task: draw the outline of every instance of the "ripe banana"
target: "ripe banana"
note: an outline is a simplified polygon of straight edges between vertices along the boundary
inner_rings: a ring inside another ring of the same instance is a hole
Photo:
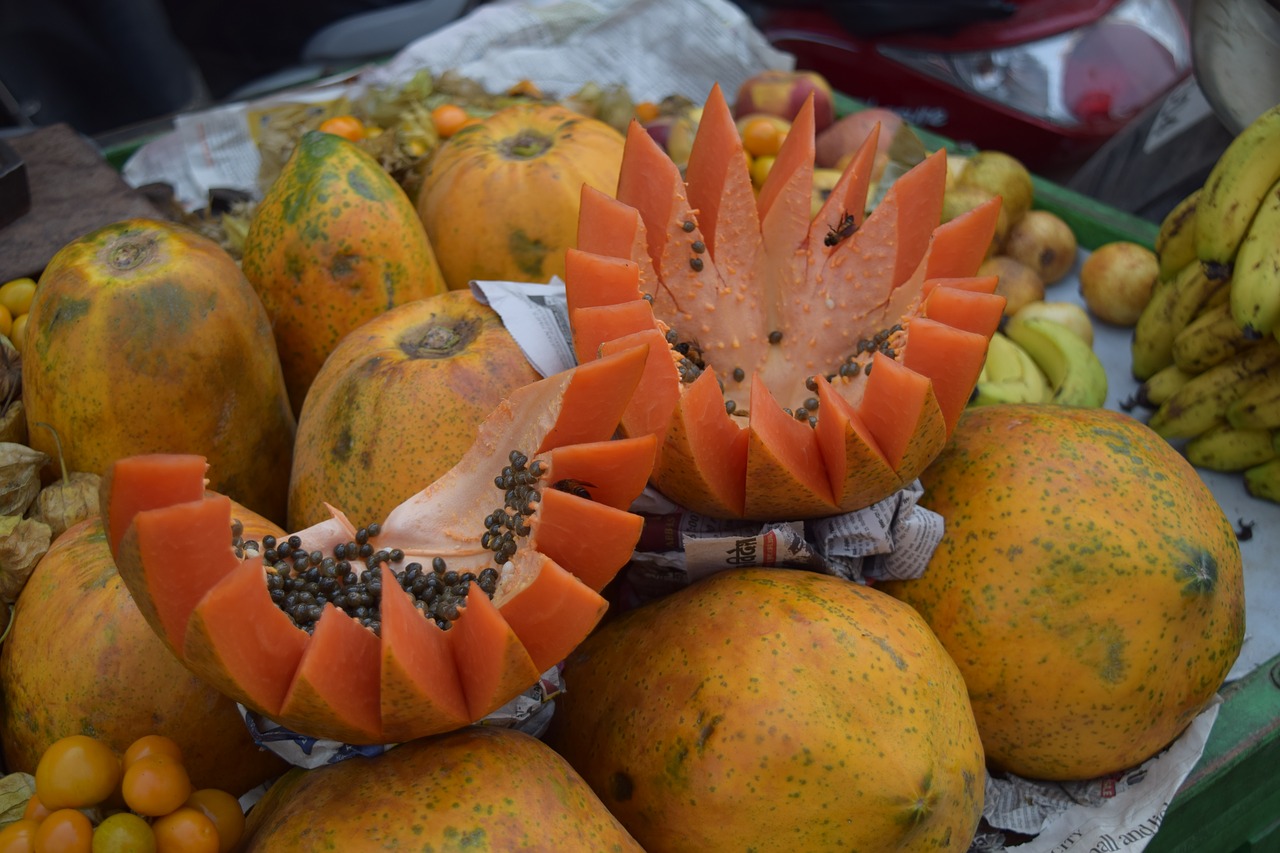
[[[1223,278],[1229,275],[1239,247],[1267,191],[1280,177],[1280,104],[1263,113],[1235,137],[1211,170],[1198,199],[1195,223],[1197,256],[1207,267],[1212,278]]]
[[[1147,424],[1165,439],[1190,438],[1203,432],[1225,418],[1228,407],[1255,385],[1264,382],[1275,382],[1280,374],[1280,341],[1269,339],[1195,376],[1181,387],[1154,412]]]
[[[1000,403],[1047,403],[1053,394],[1047,379],[1032,357],[1021,347],[999,331],[993,334],[988,350],[987,357],[970,405],[984,405]]]
[[[1280,458],[1276,458],[1245,470],[1244,475],[1246,490],[1254,497],[1280,503]]]
[[[1221,304],[1200,314],[1175,336],[1172,348],[1174,364],[1190,373],[1200,373],[1238,353],[1258,345],[1261,341],[1260,336],[1247,334],[1234,319],[1230,304]]]
[[[1173,363],[1172,347],[1175,336],[1198,315],[1204,305],[1223,284],[1209,278],[1199,262],[1192,262],[1182,268],[1171,281],[1157,283],[1150,299],[1136,323],[1131,344],[1131,364],[1134,378],[1145,380],[1161,369]]]
[[[1280,325],[1280,179],[1268,189],[1265,199],[1258,210],[1237,253],[1231,278],[1230,295],[1231,312],[1236,322],[1243,328],[1257,335],[1269,334]],[[1280,146],[1280,135],[1273,144]]]
[[[1238,428],[1280,428],[1280,374],[1270,381],[1255,385],[1233,402],[1226,411],[1226,418],[1231,425]]]
[[[1195,240],[1195,212],[1201,189],[1197,188],[1174,207],[1166,216],[1161,223],[1154,245],[1159,262],[1159,277],[1162,281],[1171,279],[1187,264],[1197,260]]]
[[[1090,407],[1102,407],[1106,401],[1108,386],[1105,368],[1090,346],[1074,332],[1062,325],[1041,318],[1025,317],[1010,319],[1005,328],[1005,334],[1030,354],[1047,378],[1053,390],[1050,402],[1063,405]]]
[[[1172,364],[1149,377],[1138,389],[1138,400],[1140,404],[1150,408],[1156,408],[1172,396],[1176,391],[1193,378],[1194,374],[1186,372],[1176,365]]]
[[[1184,448],[1184,453],[1189,462],[1197,467],[1218,471],[1241,471],[1278,457],[1270,429],[1238,429],[1226,423],[1214,426],[1189,440]]]

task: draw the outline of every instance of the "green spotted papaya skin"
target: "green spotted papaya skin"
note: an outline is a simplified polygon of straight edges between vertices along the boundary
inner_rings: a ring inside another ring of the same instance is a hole
[[[296,427],[266,311],[230,255],[211,240],[172,223],[135,218],[109,225],[65,245],[46,266],[31,307],[23,363],[23,398],[32,446],[58,459],[54,434],[36,423],[47,423],[56,428],[68,470],[102,474],[118,458],[145,453],[191,453],[205,455],[210,461],[210,487],[278,523],[284,522],[290,461]],[[56,460],[45,474],[59,477]]]
[[[270,315],[293,410],[300,413],[307,390],[326,357],[346,333],[391,308],[446,290],[436,257],[415,208],[401,187],[379,163],[356,145],[334,134],[312,131],[305,134],[253,214],[244,245],[242,267]]]
[[[243,853],[398,850],[428,853],[507,853],[518,850],[645,853],[581,779],[558,755],[534,737],[501,728],[469,727],[451,733],[410,741],[374,758],[355,757],[314,770],[293,769],[274,783],[249,816]]]
[[[967,410],[945,451],[921,477],[926,491],[921,503],[945,517],[945,534],[922,578],[880,587],[919,610],[964,672],[988,759],[992,767],[1032,778],[1059,780],[1092,778],[1136,766],[1171,742],[1210,702],[1239,654],[1244,628],[1242,560],[1233,528],[1205,483],[1178,452],[1146,426],[1124,414],[1098,409],[1009,405]]]
[[[344,337],[316,376],[300,418],[289,488],[289,530],[302,530],[331,516],[326,504],[339,507],[360,524],[385,518],[396,506],[449,470],[473,443],[481,420],[513,391],[540,378],[495,311],[475,298],[469,290],[456,290],[393,308]]]
[[[605,624],[565,661],[565,686],[546,738],[589,782],[606,805],[650,853],[665,851],[966,851],[981,814],[984,791],[983,754],[969,702],[957,668],[916,612],[878,591],[829,576],[797,570],[727,570]]]

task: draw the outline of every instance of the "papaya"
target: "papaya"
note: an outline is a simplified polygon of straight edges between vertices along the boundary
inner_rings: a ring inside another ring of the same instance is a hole
[[[717,850],[898,851],[965,850],[977,827],[984,801],[983,751],[961,672],[915,610],[876,590],[827,575],[798,570],[738,569],[721,572],[607,622],[567,658],[563,672],[565,684],[545,739],[575,768],[633,836],[649,852]]]
[[[594,851],[598,853],[643,853],[640,847],[567,763],[539,740],[515,730],[469,726],[459,731],[415,740],[373,757],[358,756],[314,770],[295,768],[273,784],[248,816],[243,853],[328,850],[401,849],[505,853],[516,850]]]
[[[378,161],[355,144],[335,134],[312,130],[304,134],[251,217],[243,248],[242,268],[263,302],[270,317],[294,415],[300,413],[308,389],[324,360],[346,333],[389,308],[441,292],[446,288],[434,252],[409,197]]]
[[[698,513],[720,518],[797,519],[831,515],[867,507],[913,481],[943,447],[971,393],[1006,301],[994,292],[996,279],[976,274],[993,236],[1000,205],[998,198],[944,224],[940,222],[947,171],[945,151],[935,152],[895,181],[870,215],[864,215],[879,133],[871,132],[813,215],[815,128],[813,98],[799,111],[758,194],[753,189],[740,135],[718,85],[707,99],[684,173],[637,123],[627,133],[616,197],[583,188],[576,247],[566,252],[566,288],[574,348],[580,362],[641,340],[649,340],[651,365],[622,423],[625,435],[654,434],[661,442],[652,485],[669,498]],[[954,299],[927,301],[937,287],[965,291]]]
[[[357,744],[397,743],[458,728],[484,717],[539,680],[597,626],[608,606],[600,591],[632,556],[643,520],[627,510],[650,476],[657,443],[651,436],[614,440],[618,419],[640,380],[648,350],[639,346],[513,390],[481,423],[474,444],[448,472],[379,518],[353,522],[337,507],[327,519],[286,537],[268,537],[230,549],[231,505],[219,496],[190,499],[202,478],[204,459],[151,454],[118,460],[103,483],[101,498],[113,536],[110,545],[125,584],[151,627],[187,667],[234,700],[302,734]]]
[[[233,259],[218,244],[184,227],[163,221],[132,219],[111,224],[66,244],[44,269],[30,309],[23,363],[23,397],[31,446],[58,460],[55,433],[36,424],[49,423],[60,438],[67,470],[103,475],[116,459],[145,452],[205,454],[216,467],[209,485],[276,523],[284,522],[290,461],[296,426],[267,314]],[[45,479],[58,477],[52,462]]]
[[[921,578],[878,586],[918,610],[956,661],[966,681],[988,761],[995,770],[1046,780],[1090,779],[1133,768],[1165,747],[1210,703],[1239,655],[1245,628],[1241,554],[1234,529],[1205,483],[1183,456],[1147,426],[1125,414],[1101,409],[1013,404],[972,409],[964,414],[946,449],[920,477],[925,491],[920,503],[944,517],[944,534]]]
[[[462,128],[440,146],[424,166],[416,207],[437,255],[449,289],[463,289],[472,279],[544,283],[565,273],[565,251],[574,245],[583,185],[611,195],[617,185],[623,147],[623,135],[606,123],[552,104],[522,103],[507,107],[478,123]]]
[[[342,507],[352,517],[370,519],[385,517],[395,506],[451,468],[474,441],[479,421],[513,390],[540,378],[496,313],[466,290],[460,289],[398,306],[354,329],[336,347],[315,378],[299,419],[289,487],[289,528],[301,529],[329,517],[325,502]]]
[[[114,566],[102,517],[96,515],[67,529],[39,562],[16,600],[12,626],[0,650],[0,737],[8,771],[33,773],[47,747],[69,735],[89,735],[106,743],[120,754],[141,735],[160,734],[172,738],[182,750],[184,763],[195,786],[220,788],[238,796],[288,769],[286,763],[254,742],[233,701],[188,671],[150,629]],[[280,532],[279,528],[242,506],[232,505],[231,514],[239,523],[242,536],[253,538]]]

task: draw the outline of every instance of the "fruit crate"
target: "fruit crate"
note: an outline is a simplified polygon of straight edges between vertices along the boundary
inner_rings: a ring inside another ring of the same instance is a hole
[[[1280,850],[1280,726],[1280,656],[1262,661],[1221,689],[1223,702],[1202,756],[1170,804],[1161,827],[1146,849],[1152,853],[1233,853]],[[1035,207],[1048,210],[1063,218],[1075,231],[1082,254],[1108,242],[1124,239],[1152,247],[1158,226],[1038,177],[1034,179]],[[1242,543],[1247,572],[1260,575],[1264,559],[1280,545],[1280,511],[1276,506],[1244,496],[1238,479],[1206,477],[1215,491],[1231,519],[1242,506],[1257,523],[1254,538]],[[1116,408],[1138,388],[1127,369],[1128,331],[1099,325],[1097,332],[1112,388],[1107,406]],[[118,170],[141,145],[159,135],[150,127],[147,132],[128,138],[101,139],[103,155]],[[1047,298],[1080,301],[1076,271],[1050,288]],[[930,148],[943,147],[963,153],[965,147],[942,137],[922,131],[918,133]],[[858,101],[837,94],[837,113],[842,115],[863,107]],[[1273,599],[1279,591],[1274,586],[1266,591]],[[1247,596],[1257,591],[1247,585]]]

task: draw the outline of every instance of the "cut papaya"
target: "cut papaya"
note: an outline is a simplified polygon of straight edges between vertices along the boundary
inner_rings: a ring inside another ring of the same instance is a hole
[[[861,509],[911,482],[940,450],[977,380],[970,367],[994,331],[1003,305],[990,278],[976,275],[997,228],[998,198],[941,224],[947,153],[935,151],[894,181],[872,213],[864,215],[876,147],[873,136],[857,151],[816,215],[811,216],[814,146],[812,101],[798,112],[759,193],[755,195],[729,107],[718,85],[707,98],[684,176],[638,123],[628,133],[616,199],[583,196],[575,260],[565,273],[570,322],[579,359],[589,360],[644,337],[665,346],[665,354],[654,353],[621,426],[625,435],[652,433],[661,440],[651,482],[664,496],[708,516],[763,519],[816,517]],[[877,405],[905,400],[907,408],[879,412]],[[882,358],[894,365],[878,373],[871,365]]]
[[[150,624],[189,668],[236,701],[302,734],[354,743],[393,743],[456,728],[487,715],[533,684],[596,627],[607,606],[599,592],[630,558],[641,531],[641,518],[627,510],[650,478],[658,441],[653,434],[615,440],[615,430],[647,366],[647,345],[614,353],[514,391],[480,426],[476,442],[454,468],[378,521],[355,524],[336,508],[327,520],[287,537],[234,542],[229,499],[204,492],[205,461],[200,457],[135,457],[116,462],[99,497],[122,535],[116,556],[122,578]]]

